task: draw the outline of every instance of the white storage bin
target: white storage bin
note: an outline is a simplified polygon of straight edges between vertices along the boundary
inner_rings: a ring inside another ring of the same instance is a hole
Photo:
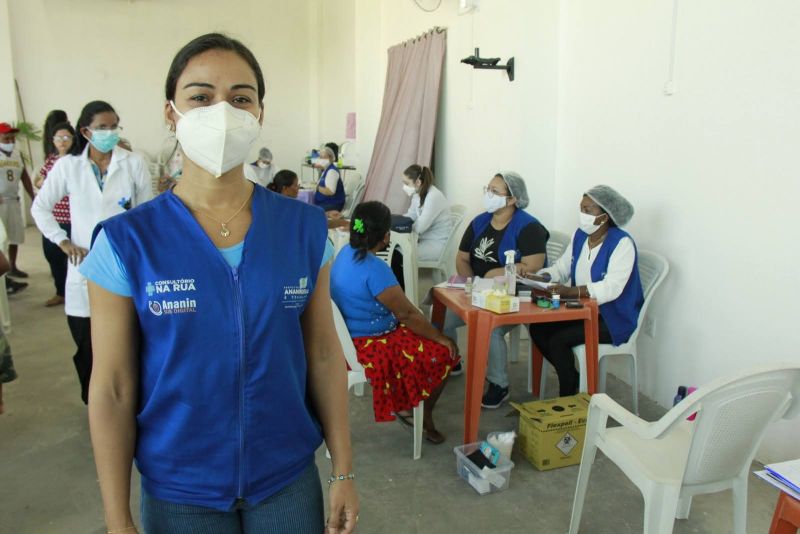
[[[481,442],[476,442],[453,448],[457,459],[457,471],[458,475],[470,484],[479,494],[484,495],[491,493],[499,492],[507,489],[510,481],[510,475],[514,465],[512,461],[501,458],[495,469],[486,470],[490,472],[485,473],[474,464],[467,456],[478,450]]]

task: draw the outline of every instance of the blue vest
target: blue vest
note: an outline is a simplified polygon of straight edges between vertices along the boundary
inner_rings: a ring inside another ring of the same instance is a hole
[[[335,194],[332,196],[325,195],[318,191],[315,193],[314,200],[315,204],[325,210],[340,210],[343,208],[346,198],[343,178],[340,171],[340,177],[337,183]],[[319,184],[324,186],[325,176],[332,170],[338,171],[336,165],[330,164],[323,172],[320,177]]]
[[[504,267],[505,263],[505,252],[509,250],[515,250],[515,263],[519,263],[522,256],[518,246],[519,235],[524,228],[532,223],[540,224],[538,220],[528,213],[521,209],[516,209],[514,214],[506,227],[500,242],[498,253],[498,260]],[[481,235],[486,229],[492,220],[493,213],[485,212],[474,218],[472,222],[473,238],[472,250],[474,249]]]
[[[621,294],[615,299],[599,306],[599,312],[607,325],[612,339],[613,345],[617,346],[627,342],[637,325],[639,313],[643,304],[644,298],[638,267],[638,254],[634,242],[635,257],[632,272]],[[609,227],[607,235],[590,269],[591,281],[596,282],[603,280],[606,275],[611,255],[621,239],[631,236],[617,227]],[[574,235],[572,246],[571,279],[576,286],[575,273],[577,261],[584,243],[589,236],[579,228]]]
[[[307,365],[300,319],[315,286],[327,238],[326,220],[320,210],[256,186],[252,200],[252,223],[245,238],[240,266],[231,268],[182,202],[170,191],[128,212],[101,223],[112,245],[127,272],[141,331],[139,359],[139,402],[137,412],[136,462],[146,491],[160,500],[229,510],[238,497],[256,504],[295,480],[313,459],[322,438],[319,425],[307,402]]]

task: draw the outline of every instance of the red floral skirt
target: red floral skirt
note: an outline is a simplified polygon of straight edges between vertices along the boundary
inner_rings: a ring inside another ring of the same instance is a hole
[[[417,335],[401,324],[397,329],[384,335],[353,338],[358,360],[364,368],[366,376],[373,389],[373,405],[376,422],[394,421],[393,412],[410,410],[428,397],[447,377],[451,369],[461,358],[451,359],[448,348],[438,343]]]

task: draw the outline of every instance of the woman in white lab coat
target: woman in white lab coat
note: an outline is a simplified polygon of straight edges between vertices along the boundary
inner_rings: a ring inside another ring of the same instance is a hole
[[[86,279],[79,273],[77,267],[88,252],[94,227],[102,220],[130,209],[152,198],[153,194],[150,176],[144,159],[139,155],[117,147],[120,135],[119,118],[112,106],[104,101],[93,101],[85,106],[78,121],[76,141],[81,149],[81,154],[64,156],[55,163],[34,202],[31,211],[37,226],[44,236],[62,249],[69,259],[65,291],[65,310],[70,331],[78,349],[73,358],[81,385],[81,399],[87,404],[89,379],[92,365],[90,314]],[[71,212],[71,239],[60,226],[53,215],[53,207],[65,196],[69,196]]]
[[[402,179],[402,187],[405,193],[411,197],[411,203],[404,216],[414,220],[412,231],[418,234],[417,257],[419,261],[434,261],[439,259],[453,229],[449,203],[442,192],[433,184],[434,176],[428,167],[415,164],[410,166],[404,171]],[[402,254],[396,249],[392,259],[392,270],[403,288]]]

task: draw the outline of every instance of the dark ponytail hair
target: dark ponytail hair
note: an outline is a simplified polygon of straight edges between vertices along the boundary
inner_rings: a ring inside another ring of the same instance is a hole
[[[73,137],[73,141],[71,146],[69,150],[67,151],[67,155],[75,155],[80,154],[77,137],[75,130],[69,122],[60,122],[52,126],[52,133],[49,137],[52,145],[52,139],[58,131],[63,130],[68,130]],[[53,144],[54,150],[51,154],[56,154],[57,150]]]
[[[433,183],[434,177],[431,170],[426,166],[422,166],[415,164],[410,166],[404,171],[404,175],[411,179],[414,182],[420,179],[421,183],[419,194],[420,198],[420,207],[423,206],[430,187]]]
[[[82,153],[88,143],[88,141],[80,131],[84,128],[89,127],[95,116],[100,113],[109,112],[113,113],[118,116],[112,106],[106,102],[97,100],[90,102],[83,107],[75,129],[77,133],[75,136],[75,143],[78,147],[78,153]]]
[[[267,188],[276,193],[282,194],[284,188],[291,187],[298,178],[297,174],[293,171],[285,169],[276,173],[273,178],[272,182],[267,185]]]
[[[352,214],[350,225],[350,245],[354,250],[355,257],[358,261],[362,261],[370,250],[383,240],[386,234],[391,229],[391,213],[388,207],[379,201],[369,201],[357,205]]]
[[[68,117],[65,111],[56,109],[49,112],[45,120],[43,130],[43,147],[45,160],[49,156],[57,153],[57,151],[52,140],[55,133],[57,130],[53,127],[59,124],[68,122]]]
[[[169,69],[165,85],[165,95],[167,100],[174,100],[178,78],[180,77],[190,60],[196,56],[211,50],[219,50],[232,51],[242,58],[253,71],[257,82],[257,91],[260,105],[263,106],[263,101],[265,94],[265,83],[261,69],[254,55],[244,44],[221,33],[210,33],[195,38],[179,50],[172,62]]]

